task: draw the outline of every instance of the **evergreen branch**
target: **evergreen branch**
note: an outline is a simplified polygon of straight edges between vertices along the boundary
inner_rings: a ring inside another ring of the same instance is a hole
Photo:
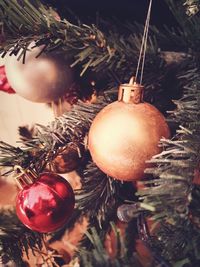
[[[152,187],[148,187],[143,191],[139,192],[141,198],[148,202],[151,205],[155,207],[157,211],[157,216],[160,210],[160,218],[167,216],[168,218],[177,217],[177,211],[174,209],[180,208],[182,205],[187,207],[189,202],[188,195],[191,191],[191,184],[194,177],[194,169],[198,166],[199,152],[199,134],[200,130],[197,122],[199,117],[199,110],[198,106],[199,100],[199,96],[197,86],[198,81],[195,80],[198,79],[197,73],[194,77],[194,70],[187,72],[187,78],[190,73],[190,78],[196,81],[186,87],[184,93],[183,98],[178,102],[177,109],[173,114],[173,118],[182,125],[181,131],[174,140],[163,140],[162,143],[165,149],[161,154],[154,157],[150,162],[158,164],[158,168],[151,168],[146,170],[146,172],[155,175],[155,177],[159,177],[159,179],[155,179],[145,182]],[[164,203],[166,198],[168,196],[168,204]],[[176,202],[180,205],[171,205]],[[178,194],[174,194],[174,192],[179,192]],[[157,197],[157,202],[155,198],[155,197]]]
[[[198,13],[200,9],[200,4],[199,0],[186,0],[184,4],[185,7],[186,5],[186,14],[189,16],[194,16],[194,15],[198,14]]]
[[[39,234],[30,230],[20,223],[16,216],[14,212],[10,210],[1,210],[0,213],[0,255],[2,259],[7,258],[14,261],[15,262],[17,266],[22,266],[23,261],[23,257],[22,259],[24,253],[28,256],[29,250],[28,252],[29,248],[34,254],[34,249],[41,250],[42,246],[43,237]]]
[[[181,29],[182,33],[182,37],[187,45],[186,48],[187,49],[191,48],[192,49],[195,51],[199,51],[199,49],[198,44],[200,43],[199,32],[200,34],[200,29],[199,25],[200,21],[200,18],[197,16],[190,17],[190,19],[186,16],[185,15],[184,3],[186,3],[189,1],[180,0],[176,1],[170,0],[165,0],[177,21]]]
[[[23,10],[17,0],[3,0],[0,4],[2,15],[6,30],[6,26],[12,29],[12,34],[7,36],[5,41],[0,47],[0,52],[4,56],[9,50],[9,54],[20,54],[19,58],[25,55],[26,50],[31,41],[35,40],[37,46],[44,44],[45,46],[44,50],[48,51],[60,47],[66,52],[70,52],[70,55],[74,57],[74,62],[72,66],[79,64],[83,66],[82,74],[89,68],[93,69],[95,72],[99,73],[106,70],[109,70],[113,72],[124,74],[126,70],[133,73],[135,72],[135,67],[138,59],[138,55],[141,43],[141,34],[143,30],[141,26],[139,34],[131,33],[128,37],[115,33],[117,32],[108,31],[104,33],[101,31],[94,25],[89,26],[84,24],[77,26],[72,24],[66,20],[55,20],[55,14],[51,12],[36,0],[35,7],[28,3],[29,0],[19,1],[23,3]],[[158,48],[156,41],[154,37],[150,37],[147,53],[151,55],[157,54]],[[153,57],[151,57],[151,61],[146,60],[150,66],[156,66],[152,61]],[[32,21],[33,17],[37,23],[35,27],[32,27]]]
[[[94,104],[89,104],[79,101],[76,106],[75,104],[71,111],[57,118],[46,126],[41,125],[37,125],[32,139],[30,139],[25,142],[26,148],[17,148],[12,147],[12,155],[8,154],[8,144],[1,143],[0,150],[1,154],[0,161],[0,165],[5,166],[12,166],[19,165],[26,168],[31,164],[36,164],[35,168],[42,172],[47,162],[51,162],[57,154],[57,149],[68,144],[73,144],[79,147],[79,145],[84,146],[86,136],[92,121],[99,111],[108,104],[117,99],[117,92],[116,88],[112,88],[104,92],[104,95],[98,97],[98,101]],[[162,98],[159,87],[164,88],[162,80],[168,78],[168,85],[175,94],[178,86],[174,81],[176,73],[173,68],[173,70],[166,74],[166,78],[162,76],[156,81],[152,79],[152,74],[148,74],[146,81],[145,99],[148,99],[165,112],[171,100],[168,95],[163,94]],[[167,58],[170,66],[172,62],[168,59],[171,58],[169,52],[162,55]],[[179,66],[180,61],[182,61],[185,56],[181,54],[178,61],[177,66]],[[154,94],[159,92],[160,93],[159,97],[154,99]],[[186,63],[189,59],[186,55]]]
[[[200,231],[192,225],[192,223],[183,219],[179,221],[179,224],[173,225],[169,223],[165,222],[161,223],[161,227],[157,230],[152,238],[151,243],[152,247],[158,251],[164,258],[169,260],[175,266],[179,264],[184,261],[193,266],[199,266],[200,254],[198,248],[200,244]],[[185,265],[180,265],[183,266]]]
[[[35,138],[31,140],[31,141],[27,143],[26,147],[15,147],[4,142],[0,141],[0,166],[3,167],[7,167],[5,173],[1,173],[1,175],[8,175],[17,171],[13,168],[16,166],[20,166],[24,169],[31,167],[34,167],[35,171],[39,173],[43,170],[46,165],[46,162],[47,152],[45,151],[41,148],[35,145],[38,144],[38,140],[39,139]]]
[[[46,150],[52,150],[59,146],[64,145],[70,142],[75,142],[79,143],[84,144],[84,140],[85,136],[89,129],[91,123],[93,119],[100,110],[108,103],[105,98],[106,97],[101,97],[97,104],[89,105],[80,101],[75,106],[74,104],[73,109],[60,117],[57,118],[51,123],[47,126],[40,125],[36,125],[38,130],[37,137],[43,145]]]
[[[146,222],[144,218],[144,214],[140,214],[140,215],[137,220],[137,225],[139,237],[144,243],[151,251],[154,261],[153,266],[155,265],[157,266],[170,267],[170,265],[163,257],[158,254],[159,251],[161,255],[161,250],[162,246],[156,246],[157,244],[156,240],[154,243],[153,237],[151,235]]]
[[[199,150],[200,152],[200,126],[199,122],[200,114],[200,95],[199,93],[200,79],[197,69],[192,69],[179,78],[182,79],[187,78],[188,84],[185,88],[183,96],[177,103],[177,109],[171,118],[182,125],[176,136],[173,140],[162,140],[161,144],[165,148],[162,153],[154,157],[150,162],[158,166],[146,169],[146,173],[153,174],[155,178],[145,182],[146,186],[145,189],[141,189],[138,193],[140,200],[149,205],[155,207],[155,212],[152,213],[153,219],[161,222],[156,238],[160,240],[159,233],[162,236],[167,235],[167,229],[170,228],[170,241],[163,237],[158,247],[162,248],[161,252],[166,258],[172,262],[178,260],[177,256],[179,253],[182,261],[186,256],[191,261],[191,257],[198,258],[194,249],[194,244],[199,243],[200,236],[198,232],[191,223],[191,217],[190,204],[192,200],[192,196],[194,173],[195,169],[198,169],[200,157]],[[186,232],[190,239],[191,247],[187,243]],[[174,243],[174,253],[168,248]],[[185,250],[180,253],[184,246]],[[183,239],[179,238],[184,235]]]
[[[130,73],[134,73],[141,39],[141,34],[132,33],[128,36],[121,36],[113,32],[103,33],[93,25],[90,27],[86,25],[76,26],[65,20],[56,22],[53,15],[50,19],[45,8],[41,13],[41,9],[33,10],[28,1],[24,1],[25,12],[21,9],[16,1],[3,0],[0,4],[2,14],[4,18],[5,29],[10,29],[10,34],[5,42],[1,45],[0,52],[18,54],[24,57],[28,45],[33,39],[37,41],[37,45],[44,44],[47,51],[60,47],[74,57],[74,65],[78,64],[82,65],[82,74],[90,67],[98,73],[104,70],[117,74],[120,80],[130,79]],[[168,231],[168,227],[164,227],[167,219],[171,222],[170,226],[170,240],[166,238],[166,244],[159,243],[163,255],[173,261],[175,255],[169,253],[169,242],[174,242],[178,248],[184,244],[184,249],[186,239],[182,238],[178,244],[174,240],[187,230],[185,226],[181,228],[176,225],[189,221],[189,208],[192,185],[193,172],[199,159],[197,155],[197,148],[199,151],[199,132],[196,128],[199,120],[199,111],[195,96],[198,96],[198,91],[193,84],[186,91],[186,96],[175,104],[179,107],[175,113],[175,121],[183,125],[174,141],[165,140],[161,143],[165,148],[165,152],[155,157],[151,162],[157,164],[158,168],[152,168],[146,171],[159,177],[146,182],[147,188],[139,192],[142,200],[152,206],[156,207],[154,218],[162,221],[161,229],[164,232],[156,235],[163,238]],[[38,138],[34,143],[43,146],[37,150],[44,151],[42,159],[36,152],[37,156],[33,158],[34,164],[41,164],[44,160],[48,161],[52,155],[48,152],[54,152],[59,147],[71,142],[83,144],[83,140],[96,113],[108,103],[102,98],[102,102],[90,106],[80,103],[69,113],[57,119],[46,127],[38,126]],[[83,175],[83,187],[78,196],[78,203],[80,210],[94,217],[97,215],[100,224],[106,219],[108,219],[115,210],[115,206],[118,202],[118,196],[117,191],[124,187],[102,174],[96,167],[89,165]],[[162,89],[162,82],[171,81],[162,74],[166,71],[166,66],[158,55],[159,35],[166,41],[167,34],[159,34],[155,37],[150,37],[149,44],[146,82],[147,86],[146,94],[152,99],[154,97],[152,88],[156,89],[156,94],[165,92],[164,98],[173,99],[173,93]],[[184,45],[180,44],[179,49],[190,47],[198,52],[199,46],[199,30],[196,20],[188,23],[185,19],[183,24],[180,18],[180,24],[183,29],[186,24],[185,30],[178,33],[172,31],[169,40],[183,41]],[[98,242],[91,254],[84,254],[85,266],[90,266],[91,262],[98,262],[100,249]],[[191,228],[190,224],[185,223],[189,228],[190,238],[194,241],[194,235],[199,236]],[[180,71],[178,62],[172,57],[171,61],[176,63],[176,70],[173,77]],[[31,13],[39,23],[33,29]],[[11,165],[17,154],[14,151],[11,159],[5,161]],[[113,264],[106,266],[127,266],[117,261]],[[100,266],[105,265],[106,256],[100,259]],[[90,239],[94,244],[95,239],[90,235]],[[181,255],[188,256],[188,250]],[[16,28],[22,29],[22,31],[16,32]],[[155,82],[155,72],[158,77]],[[159,100],[159,105],[164,104]],[[191,28],[195,22],[195,28]],[[172,88],[178,88],[177,84]],[[24,51],[19,52],[22,47]],[[199,80],[199,76],[194,77]],[[180,249],[175,251],[179,253]],[[170,87],[169,83],[165,84]]]
[[[113,224],[112,227],[116,236],[117,244],[116,246],[120,249],[117,251],[117,255],[113,258],[110,257],[108,253],[104,247],[104,245],[95,228],[91,228],[86,234],[93,248],[89,250],[87,248],[83,248],[79,251],[79,255],[81,262],[81,266],[94,267],[92,266],[107,267],[129,267],[133,266],[137,267],[141,267],[141,266],[137,259],[133,257],[133,254],[131,258],[127,256],[127,252],[124,245],[124,241],[122,237],[120,235],[120,230],[118,230]]]
[[[122,200],[119,193],[120,189],[123,185],[118,181],[116,181],[109,177],[98,169],[94,163],[89,163],[84,171],[82,179],[82,188],[76,192],[77,208],[82,211],[82,213],[87,215],[91,221],[95,219],[98,221],[100,228],[102,228],[102,223],[109,218],[112,217],[115,212],[116,208]]]
[[[2,141],[0,141],[0,166],[10,167],[10,171],[13,171],[13,169],[15,165],[19,165],[23,167],[28,163],[26,162],[30,162],[31,158],[30,149],[20,149],[22,148],[12,146]]]
[[[41,125],[37,125],[35,132],[31,139],[27,140],[24,144],[27,146],[21,148],[12,146],[4,142],[0,142],[0,166],[11,167],[10,172],[12,172],[15,165],[19,165],[25,168],[29,167],[30,165],[34,166],[37,171],[40,172],[45,168],[47,162],[51,162],[57,154],[56,152],[59,148],[68,144],[74,143],[78,148],[81,144],[83,147],[85,144],[84,138],[89,130],[90,125],[93,119],[100,110],[110,102],[114,95],[116,96],[116,91],[111,90],[107,92],[104,96],[100,97],[97,103],[92,105],[84,103],[80,101],[75,105],[71,111],[56,119],[46,126]]]
[[[9,30],[12,33],[18,36],[22,34],[31,34],[33,35],[38,33],[38,32],[42,33],[46,33],[50,30],[51,26],[55,28],[59,29],[59,24],[55,17],[56,13],[53,10],[46,7],[38,0],[34,1],[34,5],[27,0],[21,1],[11,0],[13,1],[2,0],[1,3],[0,15],[4,24]]]
[[[28,31],[28,33],[22,31],[19,36],[14,32],[9,36],[5,40],[0,47],[0,51],[4,57],[9,50],[9,54],[19,54],[19,58],[25,59],[26,50],[32,40],[35,40],[37,46],[44,44],[45,46],[44,51],[50,51],[58,48],[71,55],[74,61],[72,66],[79,65],[82,69],[81,75],[89,68],[98,74],[107,78],[108,74],[118,82],[128,81],[131,75],[135,73],[141,41],[143,26],[128,24],[129,34],[120,34],[107,26],[104,32],[100,30],[94,25],[89,26],[84,24],[78,26],[70,23],[65,19],[50,24],[45,33]],[[161,44],[167,41],[172,50],[172,43],[184,50],[189,41],[182,43],[183,35],[170,31],[163,33],[154,28],[152,28],[148,44],[146,63],[146,76],[144,82],[146,88],[144,97],[146,101],[150,102],[163,111],[166,111],[166,106],[172,110],[171,98],[177,99],[177,89],[173,90],[175,85],[170,83],[169,86],[172,90],[171,94],[166,94],[163,82],[167,76],[169,82],[173,80],[179,70],[182,59],[177,60],[174,54],[170,57],[170,68],[164,64],[166,59],[167,65],[169,62],[169,53],[165,54],[159,52],[163,46],[166,50],[166,46]],[[26,17],[26,12],[24,13],[20,6],[11,4],[17,0],[4,0],[7,6],[11,5],[18,17],[22,19]],[[48,12],[43,5],[42,9],[37,7],[37,12],[40,12],[40,15],[34,13],[38,18],[46,16],[44,21],[53,19],[51,13],[48,16]],[[26,1],[21,1],[30,13],[32,9],[31,4],[27,5]],[[10,24],[15,19],[11,16],[4,22]],[[176,64],[176,69],[170,71],[172,63]],[[7,15],[7,9],[4,4],[3,12]],[[185,59],[185,64],[190,60],[190,55]],[[154,73],[157,73],[156,79]],[[161,38],[164,41],[160,42]],[[171,75],[174,77],[169,77]]]

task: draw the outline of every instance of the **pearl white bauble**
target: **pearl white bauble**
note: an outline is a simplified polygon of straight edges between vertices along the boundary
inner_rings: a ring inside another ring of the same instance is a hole
[[[5,67],[6,74],[10,85],[16,92],[18,94],[28,100],[35,102],[45,103],[57,100],[60,97],[66,93],[68,89],[72,86],[73,80],[73,72],[69,65],[69,60],[65,56],[64,52],[60,53],[56,52],[43,53],[37,58],[43,47],[44,46],[34,47],[34,42],[32,42],[27,49],[30,49],[26,52],[25,63],[24,65],[22,61],[22,57],[18,62],[17,56],[13,55],[6,58]]]

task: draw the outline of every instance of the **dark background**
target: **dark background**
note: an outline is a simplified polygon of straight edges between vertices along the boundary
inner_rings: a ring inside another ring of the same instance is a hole
[[[140,23],[144,23],[146,16],[149,0],[102,0],[98,1],[92,0],[43,0],[44,3],[52,6],[57,9],[57,10],[62,17],[73,20],[73,15],[71,18],[67,10],[71,10],[76,16],[80,18],[82,22],[86,23],[91,22],[95,23],[96,21],[97,13],[101,18],[108,19],[117,18],[120,22],[125,22],[127,21],[132,22],[136,21]],[[158,27],[162,27],[164,25],[173,26],[177,24],[171,13],[167,5],[164,0],[153,0],[152,12],[151,23]]]

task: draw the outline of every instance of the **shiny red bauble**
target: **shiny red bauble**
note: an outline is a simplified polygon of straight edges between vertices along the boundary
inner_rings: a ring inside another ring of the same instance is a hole
[[[43,233],[53,232],[62,227],[72,215],[75,203],[75,199],[73,190],[69,183],[62,177],[56,174],[52,173],[42,173],[38,177],[33,184],[25,185],[21,191],[18,194],[16,202],[16,212],[18,217],[24,225],[31,229],[31,230]]]

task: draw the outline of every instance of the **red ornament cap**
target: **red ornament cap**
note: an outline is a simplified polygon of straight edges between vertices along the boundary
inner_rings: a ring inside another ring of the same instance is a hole
[[[25,185],[19,193],[16,200],[16,212],[18,217],[24,225],[33,230],[38,232],[45,233],[52,232],[57,230],[63,226],[72,215],[75,203],[75,199],[73,190],[70,184],[62,177],[54,173],[41,173],[35,182]]]

